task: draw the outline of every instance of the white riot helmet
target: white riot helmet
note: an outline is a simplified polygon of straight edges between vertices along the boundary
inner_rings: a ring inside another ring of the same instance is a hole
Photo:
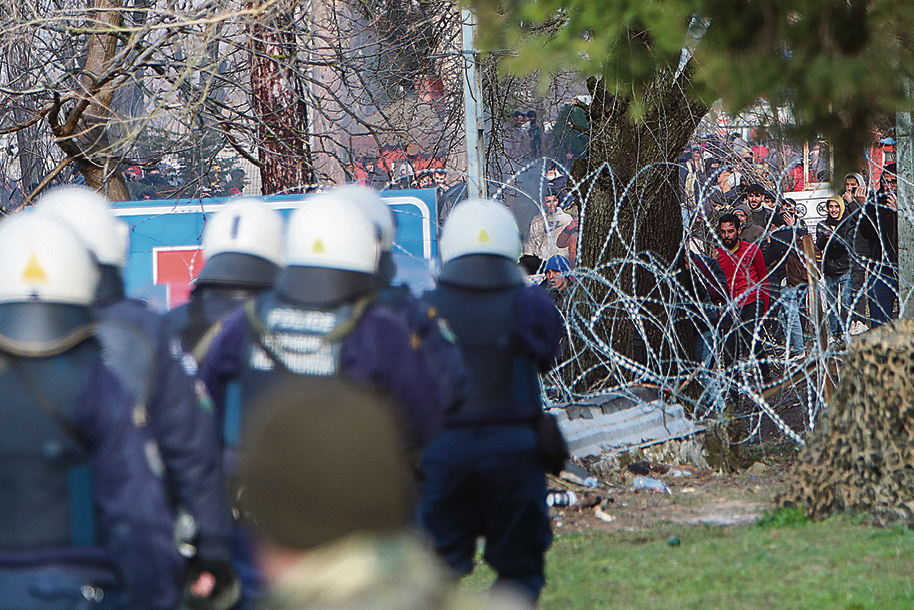
[[[272,286],[283,261],[282,249],[283,239],[283,219],[280,213],[258,200],[251,198],[243,198],[229,201],[207,220],[202,236],[202,250],[207,262],[196,281],[197,285],[209,285],[236,288],[267,289]]]
[[[314,196],[292,213],[288,223],[286,238],[286,266],[277,277],[276,290],[280,295],[295,302],[308,305],[334,305],[349,301],[373,289],[376,285],[375,275],[378,269],[379,247],[374,226],[356,204],[332,192]]]
[[[106,199],[100,194],[86,187],[70,186],[52,190],[38,201],[35,207],[36,212],[49,215],[69,227],[83,243],[100,267],[100,278],[96,288],[95,303],[102,304],[122,299],[124,295],[124,286],[121,270],[125,263],[129,241],[129,229],[124,222],[115,217]]]
[[[334,196],[350,201],[358,205],[364,214],[376,227],[381,251],[391,251],[396,235],[396,227],[393,213],[377,192],[370,188],[355,184],[351,184],[332,190]]]
[[[504,205],[488,200],[477,200],[461,202],[451,211],[444,225],[439,243],[440,254],[443,265],[441,281],[463,285],[492,288],[523,283],[523,276],[517,264],[521,251],[520,233],[513,215]]]
[[[89,252],[72,230],[49,216],[30,211],[16,214],[0,224],[0,349],[17,355],[38,356],[59,353],[87,338],[92,331],[89,305],[93,300],[99,276],[99,269]]]
[[[49,214],[70,227],[90,251],[100,265],[122,268],[126,261],[129,230],[123,222],[115,217],[108,202],[101,194],[86,187],[68,186],[55,189],[39,199],[35,207],[38,212]]]
[[[381,286],[388,286],[396,273],[396,266],[392,256],[393,245],[396,235],[396,225],[394,216],[392,211],[375,190],[359,185],[352,184],[338,188],[333,191],[333,195],[356,203],[368,219],[374,224],[380,248],[380,254],[378,275]]]

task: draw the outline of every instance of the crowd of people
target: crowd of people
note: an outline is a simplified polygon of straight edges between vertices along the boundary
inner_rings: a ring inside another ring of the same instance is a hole
[[[201,177],[197,177],[163,163],[152,162],[145,165],[136,164],[125,167],[122,173],[124,180],[132,199],[137,200],[156,200],[186,197],[231,197],[240,196],[244,190],[246,178],[244,169],[238,168],[223,168],[214,163],[208,173]]]
[[[752,354],[760,362],[762,375],[768,378],[765,338],[780,349],[779,359],[802,360],[820,330],[811,325],[816,318],[807,306],[809,290],[817,289],[830,344],[846,345],[853,336],[889,321],[897,314],[898,235],[897,230],[897,176],[894,162],[884,167],[876,185],[868,185],[860,173],[847,174],[839,194],[827,199],[825,219],[810,227],[798,213],[796,201],[778,195],[758,183],[742,183],[737,187],[728,179],[732,169],[723,163],[717,168],[718,184],[704,192],[708,197],[696,203],[695,212],[690,215],[689,261],[695,298],[704,302],[703,315],[696,318],[701,341],[696,357],[701,363],[713,361],[706,351],[711,344],[725,346],[720,355],[727,363]]]
[[[4,401],[0,422],[0,584],[5,606],[12,609],[103,608],[302,608],[517,608],[535,605],[545,581],[544,556],[552,540],[546,502],[546,470],[559,469],[567,456],[544,417],[538,378],[558,360],[563,322],[548,292],[529,284],[519,265],[522,238],[510,211],[498,202],[474,200],[457,204],[443,227],[439,244],[442,268],[437,287],[420,299],[393,281],[395,223],[390,209],[373,190],[351,184],[308,198],[287,219],[258,199],[231,200],[208,220],[201,243],[206,260],[187,304],[164,315],[125,295],[123,273],[130,231],[99,194],[81,187],[60,188],[0,222],[0,380]],[[454,587],[454,579],[474,570],[478,538],[485,538],[485,560],[496,572],[493,598],[466,600]]]
[[[775,153],[764,147],[739,146],[742,140],[732,137],[720,147],[719,157],[707,143],[690,147],[681,166],[686,243],[684,262],[688,272],[679,280],[690,303],[683,304],[683,313],[695,326],[697,338],[694,359],[707,369],[752,358],[763,380],[772,381],[772,363],[787,371],[804,363],[820,334],[816,322],[825,327],[828,348],[838,351],[849,345],[852,337],[891,320],[898,312],[897,176],[895,163],[886,163],[869,184],[862,173],[848,174],[834,195],[817,207],[824,217],[807,225],[807,210],[779,189],[797,187],[796,175],[787,183],[779,176],[758,171],[775,167]],[[567,313],[577,263],[578,213],[560,171],[552,171],[543,177],[541,211],[532,218],[523,246],[522,266],[552,292],[561,310]],[[825,179],[824,145],[817,143],[810,152],[818,173],[817,180]],[[802,166],[801,158],[779,164],[793,169]],[[820,313],[809,308],[813,303]]]

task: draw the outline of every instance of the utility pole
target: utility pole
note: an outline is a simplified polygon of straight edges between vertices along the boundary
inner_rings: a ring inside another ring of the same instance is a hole
[[[475,43],[477,22],[475,12],[464,8],[461,12],[462,24],[462,53],[464,60],[464,81],[463,94],[465,113],[465,124],[467,159],[467,195],[469,199],[487,197],[484,172],[484,153],[483,104],[480,77],[478,66],[478,54]]]
[[[896,156],[898,187],[898,246],[899,250],[898,291],[900,318],[914,318],[914,262],[914,126],[911,112],[901,112],[896,114]],[[906,83],[907,96],[908,100],[914,100],[914,86],[909,79]]]

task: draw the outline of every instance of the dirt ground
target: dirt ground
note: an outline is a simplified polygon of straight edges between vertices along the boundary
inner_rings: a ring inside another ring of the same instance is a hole
[[[573,490],[578,496],[578,505],[551,509],[554,533],[581,531],[640,531],[662,522],[690,524],[736,525],[755,522],[765,511],[773,509],[775,496],[785,487],[790,461],[781,456],[763,459],[739,474],[722,475],[713,471],[671,466],[666,474],[664,465],[656,465],[647,476],[665,483],[670,492],[635,489],[632,483],[637,474],[625,471],[617,473],[616,481],[609,483],[601,479],[599,489],[590,489],[558,479],[550,478],[550,489]]]

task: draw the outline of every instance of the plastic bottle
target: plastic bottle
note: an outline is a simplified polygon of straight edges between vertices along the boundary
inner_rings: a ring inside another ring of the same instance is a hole
[[[551,490],[547,492],[546,502],[548,506],[562,507],[575,505],[577,502],[577,496],[574,491],[555,490]]]
[[[672,493],[669,487],[663,482],[652,478],[639,476],[634,479],[633,486],[637,489],[643,489],[668,493]]]
[[[597,488],[598,486],[598,482],[596,478],[592,477],[588,477],[583,481],[582,485],[591,488]]]

